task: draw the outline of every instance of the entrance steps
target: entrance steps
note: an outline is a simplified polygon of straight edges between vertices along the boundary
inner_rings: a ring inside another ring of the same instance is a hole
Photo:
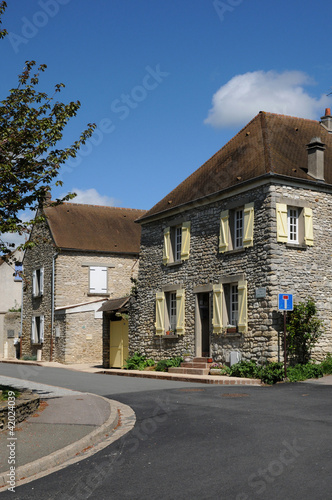
[[[170,367],[168,370],[169,373],[180,374],[203,375],[209,375],[210,367],[212,363],[207,361],[210,358],[198,357],[189,362],[182,362],[180,367]]]

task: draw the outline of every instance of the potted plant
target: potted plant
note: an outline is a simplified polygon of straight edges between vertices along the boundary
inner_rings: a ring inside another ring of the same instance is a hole
[[[210,375],[221,375],[226,376],[224,375],[229,375],[230,370],[227,366],[223,365],[220,363],[213,363],[210,368]]]
[[[234,325],[228,324],[226,328],[227,328],[227,333],[237,333],[237,329],[236,325]]]

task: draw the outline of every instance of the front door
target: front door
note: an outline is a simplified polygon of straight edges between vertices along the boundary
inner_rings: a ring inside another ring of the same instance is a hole
[[[201,347],[201,353],[200,353],[202,357],[210,357],[210,293],[199,293],[197,298],[198,300],[198,333],[200,337],[200,342],[199,343]]]
[[[110,368],[122,368],[124,364],[125,360],[128,356],[128,320],[123,319],[116,321],[110,321]]]

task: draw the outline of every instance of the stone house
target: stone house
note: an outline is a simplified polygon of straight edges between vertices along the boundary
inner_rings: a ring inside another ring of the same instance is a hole
[[[295,302],[313,297],[326,330],[313,354],[319,360],[332,349],[332,117],[328,108],[320,121],[261,112],[210,159],[139,219],[142,229],[137,298],[131,309],[129,332],[130,352],[140,351],[156,359],[181,355],[186,351],[197,357],[205,356],[230,364],[240,359],[263,361],[283,360],[283,316],[278,310],[278,293],[293,293]]]
[[[20,311],[22,300],[22,278],[21,273],[22,267],[23,251],[16,250],[10,254],[9,260],[0,259],[0,359],[16,358],[16,349],[15,344],[20,336],[21,324],[21,315]]]
[[[145,212],[141,210],[67,203],[61,205],[44,207],[45,222],[36,224],[32,229],[31,238],[37,245],[26,250],[23,263],[24,275],[22,324],[22,355],[37,355],[37,359],[50,360],[66,363],[102,362],[102,312],[98,311],[103,302],[110,298],[115,298],[129,295],[132,285],[131,279],[137,275],[140,238],[140,227],[133,222]]]

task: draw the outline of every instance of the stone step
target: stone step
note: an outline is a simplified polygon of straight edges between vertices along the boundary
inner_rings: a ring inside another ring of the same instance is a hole
[[[170,373],[176,374],[174,373],[181,374],[202,375],[208,375],[209,373],[209,368],[198,368],[180,367],[172,367],[168,368],[168,370],[169,374]]]
[[[203,362],[197,362],[194,361],[190,362],[183,362],[181,363],[181,367],[192,368],[207,368],[211,365],[210,364]]]
[[[195,357],[194,359],[193,357],[193,362],[201,362],[208,363],[208,359],[212,359],[211,358],[203,357]]]

